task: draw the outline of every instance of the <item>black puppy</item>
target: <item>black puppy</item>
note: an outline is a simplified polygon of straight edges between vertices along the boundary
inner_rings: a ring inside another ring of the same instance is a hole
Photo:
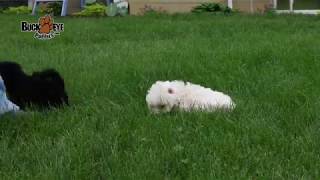
[[[68,96],[65,90],[64,80],[56,70],[52,69],[45,70],[40,72],[34,72],[31,76],[24,73],[20,65],[16,63],[12,62],[0,62],[0,74],[2,77],[6,86],[6,90],[10,100],[19,106],[23,109],[29,105],[34,105],[42,108],[46,108],[51,106],[58,107],[64,104],[68,104]]]

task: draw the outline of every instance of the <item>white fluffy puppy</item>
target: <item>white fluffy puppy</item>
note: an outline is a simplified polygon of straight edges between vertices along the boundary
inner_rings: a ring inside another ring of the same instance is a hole
[[[165,112],[169,112],[176,108],[185,111],[193,111],[191,110],[200,111],[208,111],[206,112],[214,111],[218,109],[228,110],[232,110],[235,106],[235,105],[231,98],[227,95],[221,92],[214,91],[209,88],[202,87],[202,86],[190,83],[189,82],[185,83],[182,81],[158,81],[152,85],[146,97],[147,104],[150,110],[155,113]]]

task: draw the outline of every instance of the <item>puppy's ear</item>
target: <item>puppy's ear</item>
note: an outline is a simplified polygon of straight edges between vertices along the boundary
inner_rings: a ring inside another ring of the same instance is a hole
[[[173,89],[172,88],[168,88],[168,93],[170,94],[174,94],[175,93]]]

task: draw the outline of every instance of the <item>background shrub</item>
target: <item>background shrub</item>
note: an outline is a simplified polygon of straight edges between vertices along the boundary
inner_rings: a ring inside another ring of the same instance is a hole
[[[3,9],[3,13],[8,14],[30,14],[32,10],[26,6],[20,6],[16,7],[9,7],[8,9],[4,10]]]
[[[86,5],[82,11],[77,13],[72,14],[74,15],[77,16],[105,16],[107,11],[107,6],[103,5],[104,4],[95,3],[94,4],[88,5]]]
[[[60,15],[61,13],[62,7],[62,3],[60,2],[51,2],[46,5],[44,6],[41,6],[40,11],[41,14],[47,14]]]
[[[227,13],[231,13],[232,11],[232,9],[227,6],[223,5],[224,4],[214,3],[204,3],[200,4],[201,5],[194,7],[196,8],[193,8],[192,12],[197,13],[216,13],[220,12]]]

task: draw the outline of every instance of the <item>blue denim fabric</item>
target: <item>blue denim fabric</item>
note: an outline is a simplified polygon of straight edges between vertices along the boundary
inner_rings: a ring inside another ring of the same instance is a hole
[[[1,76],[0,77],[0,115],[1,115],[8,112],[15,112],[19,111],[20,108],[9,100],[8,99],[6,95],[6,89],[4,83],[4,82]]]

